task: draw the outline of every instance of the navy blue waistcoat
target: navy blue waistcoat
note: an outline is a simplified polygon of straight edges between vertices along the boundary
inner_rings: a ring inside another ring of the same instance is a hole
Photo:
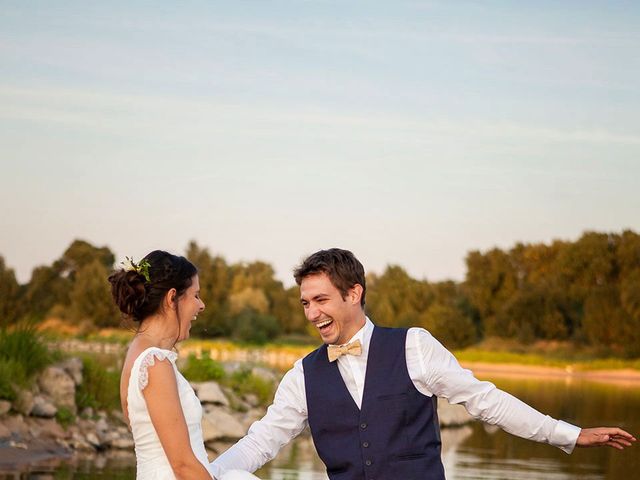
[[[315,446],[331,480],[443,480],[445,476],[440,456],[441,443],[436,408],[436,398],[423,395],[415,388],[407,370],[405,348],[407,330],[375,327],[370,342],[362,403],[362,408],[358,409],[346,387],[335,362],[328,361],[326,344],[303,359],[303,364],[309,423]]]

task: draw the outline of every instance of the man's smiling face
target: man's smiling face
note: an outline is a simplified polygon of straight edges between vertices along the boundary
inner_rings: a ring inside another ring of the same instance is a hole
[[[350,289],[344,298],[325,273],[318,273],[303,278],[300,284],[300,299],[307,319],[316,326],[325,344],[342,344],[348,342],[353,336],[364,324],[364,313],[360,305],[361,286],[357,285]]]

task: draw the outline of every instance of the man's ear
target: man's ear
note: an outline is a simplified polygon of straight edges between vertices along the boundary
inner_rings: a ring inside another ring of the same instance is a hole
[[[363,287],[359,284],[355,284],[354,286],[349,289],[348,296],[350,302],[354,305],[359,305],[360,304],[363,291]]]

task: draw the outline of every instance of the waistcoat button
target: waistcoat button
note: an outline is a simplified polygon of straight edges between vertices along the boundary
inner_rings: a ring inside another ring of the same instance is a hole
[[[369,442],[365,442],[367,441],[363,442],[362,446],[365,448],[368,448],[369,446]]]
[[[361,423],[360,426],[361,429],[366,429],[367,427],[367,423]]]
[[[372,461],[368,459],[368,460],[365,461],[365,464],[368,466],[372,465]]]

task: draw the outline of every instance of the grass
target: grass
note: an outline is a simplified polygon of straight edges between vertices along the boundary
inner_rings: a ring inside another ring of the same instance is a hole
[[[12,328],[0,328],[0,398],[14,400],[16,395],[16,389],[29,387],[33,377],[56,359],[57,354],[50,352],[42,338],[31,323],[22,323]]]
[[[55,417],[58,423],[66,429],[75,422],[76,416],[68,408],[64,407],[60,407],[57,411]]]
[[[82,355],[83,367],[83,382],[76,388],[76,403],[80,411],[86,407],[90,407],[94,409],[111,410],[120,408],[120,372],[115,369],[108,369],[101,365],[96,359],[89,355]]]
[[[543,366],[564,368],[569,367],[575,370],[608,370],[627,369],[640,370],[640,359],[624,359],[612,357],[603,357],[601,352],[585,347],[577,347],[567,342],[548,342],[541,341],[528,345],[509,340],[494,338],[489,338],[477,345],[453,352],[461,362],[476,362],[500,364],[513,364]]]

